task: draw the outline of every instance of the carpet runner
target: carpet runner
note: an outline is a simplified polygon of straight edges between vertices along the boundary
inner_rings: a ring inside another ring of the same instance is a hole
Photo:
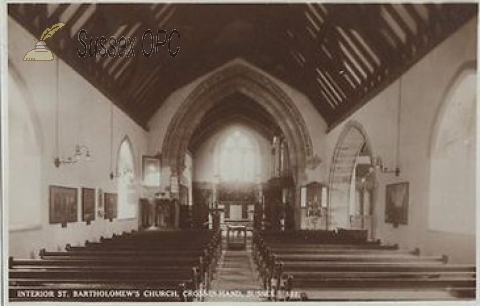
[[[244,302],[266,301],[261,283],[255,270],[249,248],[246,250],[225,250],[222,255],[218,265],[216,274],[211,285],[211,291],[205,299],[208,302],[229,302],[227,301],[235,302],[246,301]]]

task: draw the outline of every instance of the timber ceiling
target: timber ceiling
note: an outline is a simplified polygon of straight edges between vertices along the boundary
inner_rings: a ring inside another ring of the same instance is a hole
[[[103,4],[58,4],[8,4],[8,13],[38,39],[46,28],[58,22],[67,23],[62,30],[66,35],[56,35],[47,41],[49,48],[142,126],[146,127],[150,118],[172,92],[233,58],[241,57],[305,94],[330,126],[334,126],[397,78],[402,73],[475,15],[477,11],[476,4],[333,4],[318,3],[298,4]],[[76,49],[82,47],[78,40],[78,31],[86,29],[89,37],[120,36],[137,37],[135,57],[80,58]],[[181,47],[178,57],[170,57],[166,47],[160,47],[158,56],[147,58],[141,54],[141,38],[146,29],[170,31],[177,28],[181,37],[172,41],[173,48]]]

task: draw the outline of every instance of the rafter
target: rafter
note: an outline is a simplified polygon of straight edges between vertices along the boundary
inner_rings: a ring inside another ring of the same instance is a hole
[[[63,18],[68,20],[62,35],[57,36],[48,42],[49,48],[140,125],[146,128],[148,121],[172,92],[186,85],[232,59],[239,57],[244,59],[306,95],[331,127],[360,107],[476,14],[478,7],[474,4],[323,4],[319,3],[299,4],[97,4],[19,4],[8,4],[8,13],[37,38],[43,30]],[[77,40],[76,28],[86,29],[90,37],[117,35],[137,36],[137,47],[141,42],[141,36],[148,27],[154,32],[158,29],[178,29],[182,35],[175,43],[181,48],[179,56],[172,58],[166,52],[161,56],[147,58],[140,54],[133,58],[79,58],[76,53]]]

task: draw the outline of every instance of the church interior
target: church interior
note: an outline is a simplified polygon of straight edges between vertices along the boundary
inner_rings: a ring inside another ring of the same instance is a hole
[[[57,3],[16,3],[7,5],[8,58],[6,118],[2,118],[4,136],[5,175],[6,263],[10,301],[144,301],[268,301],[475,300],[477,294],[476,271],[476,121],[477,5],[472,3],[362,4],[306,3],[263,4],[85,3]],[[54,60],[33,60],[27,55],[50,51]]]

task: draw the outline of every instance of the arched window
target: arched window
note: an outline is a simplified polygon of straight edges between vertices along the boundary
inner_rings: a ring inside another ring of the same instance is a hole
[[[476,111],[475,107],[476,95],[476,75],[473,71],[463,75],[454,85],[448,94],[445,103],[434,128],[431,150],[430,171],[430,190],[429,223],[430,229],[458,233],[475,234],[475,129]]]
[[[118,195],[118,219],[133,218],[136,216],[136,212],[138,197],[135,184],[136,180],[135,176],[135,172],[133,152],[129,139],[126,137],[122,142],[119,149],[117,163],[117,170],[119,175],[117,183]]]
[[[9,205],[9,228],[14,230],[17,229],[25,229],[41,225],[41,210],[42,204],[41,181],[41,142],[40,138],[37,134],[37,128],[34,123],[34,117],[24,96],[25,89],[20,87],[18,82],[9,73],[9,103],[8,107],[9,117],[9,137],[8,141],[9,165],[8,177],[9,187],[8,191]]]
[[[258,164],[257,157],[258,159],[257,148],[252,140],[252,139],[239,130],[237,130],[227,137],[221,145],[219,153],[219,166],[218,173],[222,181],[247,181],[254,182],[258,171]]]

